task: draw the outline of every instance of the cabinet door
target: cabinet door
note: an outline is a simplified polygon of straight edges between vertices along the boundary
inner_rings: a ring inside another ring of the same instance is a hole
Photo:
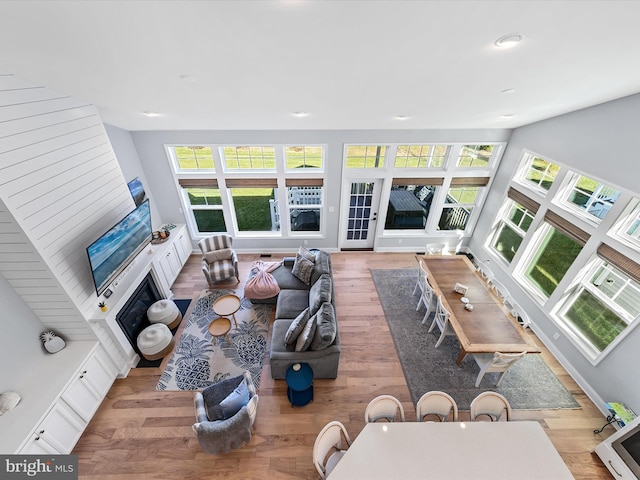
[[[73,448],[83,432],[86,424],[73,410],[62,401],[58,401],[53,407],[42,422],[35,430],[30,440],[20,452],[24,454],[68,454]]]
[[[180,267],[184,266],[192,252],[191,240],[186,230],[186,228],[182,228],[177,234],[175,245],[177,254],[180,261]]]
[[[69,386],[62,395],[62,399],[87,422],[90,420],[104,398],[114,380],[114,376],[106,360],[96,352],[85,363],[77,377],[73,380]]]
[[[163,256],[159,262],[160,268],[164,276],[169,287],[173,284],[181,268],[174,245],[171,245],[171,248],[167,249]]]

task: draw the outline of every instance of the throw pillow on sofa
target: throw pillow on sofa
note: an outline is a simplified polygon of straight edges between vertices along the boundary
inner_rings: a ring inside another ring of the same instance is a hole
[[[332,282],[330,274],[322,274],[309,290],[309,313],[311,316],[315,315],[323,303],[331,301],[332,291]]]
[[[288,345],[295,343],[301,333],[309,320],[309,308],[307,308],[301,312],[291,324],[288,329],[285,335],[285,344]]]
[[[314,262],[313,262],[301,255],[297,254],[292,270],[292,274],[300,280],[309,286],[311,275],[314,269]]]
[[[316,330],[316,322],[308,320],[305,327],[298,337],[296,342],[295,351],[299,352],[308,350],[313,340],[314,335]]]
[[[330,346],[335,341],[337,327],[334,308],[330,302],[325,302],[314,316],[309,319],[310,322],[316,322],[316,330],[313,339],[309,348],[311,350],[321,350]]]
[[[298,251],[298,255],[302,256],[308,260],[315,263],[315,258],[316,258],[315,254],[302,245],[301,244]]]

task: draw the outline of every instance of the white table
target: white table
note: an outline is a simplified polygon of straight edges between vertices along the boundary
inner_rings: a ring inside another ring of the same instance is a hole
[[[371,423],[367,424],[329,476],[328,480],[408,480],[412,479],[509,480],[561,480],[574,478],[542,428],[537,422],[521,421],[504,422],[437,422]]]

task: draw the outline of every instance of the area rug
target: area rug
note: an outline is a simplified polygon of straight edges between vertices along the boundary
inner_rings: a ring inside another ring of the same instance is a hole
[[[581,407],[538,354],[529,354],[509,370],[499,387],[494,387],[499,373],[486,373],[478,389],[474,386],[480,368],[469,354],[459,366],[455,364],[460,348],[455,336],[448,336],[436,350],[435,344],[439,336],[437,328],[429,334],[430,318],[423,326],[424,306],[416,312],[418,293],[412,295],[418,273],[417,269],[372,269],[371,273],[385,314],[414,404],[426,391],[437,390],[445,391],[455,399],[460,410],[468,410],[471,402],[480,392],[491,390],[504,395],[514,409],[573,409]]]
[[[162,358],[155,360],[148,360],[141,356],[140,360],[136,366],[136,368],[156,368],[160,366],[163,360]],[[178,308],[184,319],[184,317],[188,308],[191,303],[191,299],[175,299],[174,302]],[[179,325],[171,330],[173,336],[178,330],[180,325]]]
[[[197,300],[167,365],[159,380],[156,390],[198,390],[225,379],[241,374],[247,369],[251,374],[257,390],[259,386],[263,362],[266,351],[268,331],[273,305],[255,305],[243,297],[242,289],[205,290]],[[242,298],[240,310],[235,313],[238,327],[233,326],[228,335],[229,341],[224,337],[220,337],[215,345],[208,329],[210,322],[218,316],[213,313],[212,306],[216,299],[225,294],[234,294]]]

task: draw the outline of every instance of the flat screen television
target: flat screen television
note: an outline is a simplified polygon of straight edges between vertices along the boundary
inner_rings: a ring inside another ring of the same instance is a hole
[[[149,201],[146,200],[86,248],[88,255],[94,283],[98,296],[102,294],[115,279],[147,245],[152,240],[152,230]]]

